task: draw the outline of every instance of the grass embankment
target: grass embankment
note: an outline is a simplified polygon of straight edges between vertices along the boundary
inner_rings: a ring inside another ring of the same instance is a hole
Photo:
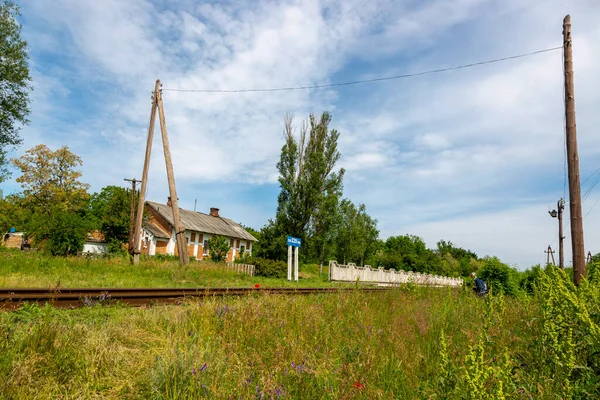
[[[266,287],[281,286],[330,287],[342,285],[327,282],[327,267],[324,267],[322,278],[319,277],[318,266],[310,265],[300,266],[299,283],[289,282],[285,279],[255,277],[225,269],[223,264],[192,261],[188,266],[180,266],[177,261],[159,261],[152,259],[145,259],[138,265],[132,266],[127,257],[97,260],[73,257],[51,257],[40,254],[5,251],[0,253],[0,287],[53,287],[74,288],[99,287],[248,287],[258,283]]]
[[[257,295],[253,297],[191,301],[182,306],[159,306],[151,308],[92,307],[69,311],[31,305],[17,312],[1,314],[0,391],[7,398],[140,398],[212,398],[216,399],[241,398],[339,399],[344,398],[412,398],[433,395],[439,390],[440,340],[441,331],[445,333],[448,357],[460,366],[481,333],[486,301],[455,290],[417,288],[410,290],[395,289],[384,293],[360,293],[289,297]],[[491,366],[502,363],[503,349],[510,349],[510,354],[526,354],[531,334],[529,324],[536,312],[536,307],[525,307],[517,300],[508,300],[502,327],[496,319],[488,329],[492,340],[486,347],[499,360],[484,359]]]

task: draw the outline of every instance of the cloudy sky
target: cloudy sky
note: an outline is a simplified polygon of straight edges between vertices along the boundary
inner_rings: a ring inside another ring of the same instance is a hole
[[[600,97],[600,24],[600,3],[596,0],[424,0],[279,0],[204,2],[190,0],[21,0],[23,33],[29,43],[34,87],[31,122],[23,131],[24,144],[12,157],[41,142],[53,148],[65,145],[83,158],[83,179],[96,191],[107,185],[125,185],[124,178],[141,177],[151,95],[156,79],[161,79],[164,89],[247,89],[315,85],[418,72],[515,55],[562,45],[562,17],[571,13],[573,26],[577,120],[582,182],[600,167]],[[431,247],[442,238],[483,255],[492,254],[522,269],[543,261],[548,244],[557,249],[557,222],[547,212],[565,192],[564,123],[561,50],[515,60],[406,79],[321,89],[259,93],[203,93],[164,91],[165,110],[181,207],[204,211],[219,206],[222,215],[259,229],[274,213],[278,191],[276,166],[283,141],[283,115],[291,111],[299,122],[310,113],[333,112],[332,126],[340,131],[341,166],[347,169],[344,196],[366,205],[369,213],[379,221],[380,237],[409,233],[421,236]],[[600,188],[592,188],[583,205],[586,251],[600,252]],[[156,134],[147,198],[165,202],[168,192],[160,134]],[[565,219],[567,263],[571,260],[567,207]],[[4,193],[20,190],[14,180],[4,184]],[[592,187],[596,174],[582,185],[582,194]]]

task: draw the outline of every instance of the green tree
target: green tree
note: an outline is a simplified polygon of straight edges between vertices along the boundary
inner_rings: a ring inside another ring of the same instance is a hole
[[[34,215],[30,223],[29,233],[33,236],[34,242],[37,247],[53,255],[59,255],[63,256],[72,255],[76,255],[78,251],[81,251],[85,242],[87,233],[90,229],[90,223],[83,211],[77,212],[67,210],[60,206],[52,207],[50,214],[38,214]]]
[[[17,180],[23,188],[22,199],[22,207],[29,213],[28,230],[33,237],[33,243],[51,253],[65,255],[74,254],[82,248],[87,231],[92,227],[88,208],[89,194],[87,193],[88,185],[80,181],[81,173],[77,168],[83,163],[78,156],[68,150],[66,146],[54,151],[42,144],[28,150],[23,157],[12,160],[13,164],[19,168],[22,174]]]
[[[344,263],[349,262],[354,262],[363,265],[365,260],[374,254],[378,247],[378,238],[377,221],[367,214],[365,205],[360,203],[357,208],[349,199],[344,199],[340,203],[336,228],[337,259]]]
[[[274,220],[270,219],[261,229],[258,237],[259,241],[252,246],[254,246],[252,252],[253,256],[256,257],[273,260],[285,260],[287,256],[286,236],[281,226],[278,226]]]
[[[44,144],[40,144],[27,151],[21,158],[12,159],[12,163],[21,170],[21,176],[15,180],[21,184],[25,201],[34,212],[40,212],[48,214],[58,206],[70,211],[78,210],[85,206],[89,196],[87,192],[89,185],[78,180],[82,175],[81,171],[76,168],[82,165],[82,159],[70,151],[65,145],[54,152]]]
[[[31,79],[29,74],[27,42],[21,38],[21,26],[16,19],[19,14],[19,9],[13,1],[5,0],[0,5],[0,183],[8,176],[6,155],[8,148],[19,145],[22,140],[18,135],[22,125],[28,123],[27,117],[29,113],[29,96],[32,89],[31,84]]]
[[[26,230],[27,222],[31,215],[23,206],[23,197],[18,194],[13,194],[0,199],[0,234],[3,234],[9,231],[9,229],[14,227],[18,231],[22,231]]]
[[[212,261],[217,262],[221,262],[225,260],[229,249],[229,243],[226,237],[216,235],[218,236],[212,236],[208,241],[208,248],[210,257]]]
[[[286,235],[291,235],[305,240],[312,221],[315,231],[319,231],[319,239],[324,240],[323,235],[329,224],[325,215],[325,210],[329,209],[332,202],[331,196],[341,196],[344,169],[335,171],[335,166],[341,156],[337,148],[339,132],[328,128],[332,118],[328,112],[324,112],[319,119],[311,113],[307,122],[301,125],[299,141],[294,134],[293,118],[289,115],[284,118],[284,131],[285,141],[277,168],[280,174],[279,181],[281,189],[278,199],[278,204],[276,217],[273,228],[275,236],[285,238]],[[277,259],[285,259],[285,246],[275,254]]]
[[[341,196],[341,187],[326,188],[326,194],[319,203],[315,211],[309,230],[308,248],[314,259],[319,262],[321,271],[325,258],[334,252],[333,246],[335,239],[335,223],[338,218],[339,208],[339,199]]]
[[[495,292],[502,292],[506,294],[513,295],[517,294],[519,291],[519,273],[513,268],[501,262],[498,257],[484,257],[484,265],[478,273],[479,277],[485,281]]]
[[[91,213],[94,219],[95,227],[103,233],[107,242],[113,241],[115,243],[111,248],[120,250],[120,243],[127,243],[129,237],[130,219],[131,191],[118,186],[108,186],[101,189],[100,193],[94,193],[91,198],[90,203]]]

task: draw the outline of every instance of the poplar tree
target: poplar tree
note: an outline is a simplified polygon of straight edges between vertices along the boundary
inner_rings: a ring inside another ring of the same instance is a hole
[[[317,241],[326,242],[326,235],[332,223],[328,211],[336,208],[337,200],[341,195],[344,169],[334,170],[341,155],[337,148],[339,132],[329,128],[331,114],[325,111],[320,117],[310,114],[308,120],[300,125],[300,136],[296,138],[292,115],[286,115],[284,119],[284,135],[285,143],[281,151],[280,160],[277,165],[281,190],[278,199],[276,219],[263,229],[265,239],[277,245],[264,255],[276,259],[285,259],[285,248],[284,239],[287,234],[306,240],[311,229]]]

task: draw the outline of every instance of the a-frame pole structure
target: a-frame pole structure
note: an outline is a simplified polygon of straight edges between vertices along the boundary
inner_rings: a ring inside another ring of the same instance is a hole
[[[187,244],[185,238],[185,228],[181,223],[174,174],[167,131],[161,90],[158,90],[155,96],[157,99],[157,106],[158,110],[166,167],[172,208],[174,227],[176,235],[176,244],[178,249],[180,264],[189,264],[189,257],[187,249]],[[159,79],[156,83],[160,84]]]
[[[153,94],[145,157],[142,176],[142,183],[139,197],[135,228],[134,243],[134,264],[139,264],[141,230],[145,200],[145,196],[147,188],[149,164],[151,155],[153,136],[157,110],[158,109],[161,128],[162,139],[165,157],[173,215],[174,227],[176,234],[177,248],[181,264],[189,264],[189,258],[184,234],[185,230],[181,223],[174,176],[165,120],[161,92],[161,85],[160,80],[157,80]]]

